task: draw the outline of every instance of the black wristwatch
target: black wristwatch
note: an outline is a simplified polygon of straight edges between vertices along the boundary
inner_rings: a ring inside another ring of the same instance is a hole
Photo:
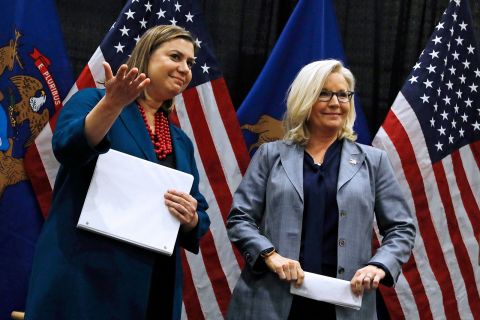
[[[266,249],[262,251],[261,250],[260,256],[263,258],[265,258],[271,255],[275,252],[275,248],[273,247],[271,247]]]

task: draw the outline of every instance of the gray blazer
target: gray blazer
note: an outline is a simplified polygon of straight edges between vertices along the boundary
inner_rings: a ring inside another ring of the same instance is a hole
[[[234,290],[228,313],[228,319],[287,319],[292,304],[292,296],[289,292],[289,283],[279,280],[277,275],[267,270],[264,262],[257,263],[261,251],[274,246],[281,256],[298,260],[301,242],[303,207],[303,169],[304,147],[290,142],[278,141],[261,145],[252,160],[246,174],[234,196],[232,208],[227,221],[228,236],[242,253],[247,263]],[[401,265],[408,260],[414,243],[415,229],[408,206],[400,190],[392,168],[385,152],[375,148],[345,140],[342,149],[337,190],[337,200],[339,212],[337,278],[350,281],[356,271],[371,262],[379,262],[386,267],[396,282],[401,271]],[[359,311],[336,306],[337,319],[376,319],[375,293],[371,291],[363,295],[362,307]],[[383,237],[382,244],[373,257],[371,247],[374,216]]]

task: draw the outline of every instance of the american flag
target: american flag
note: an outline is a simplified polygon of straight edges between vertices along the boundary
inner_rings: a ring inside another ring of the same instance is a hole
[[[414,213],[418,233],[412,257],[403,269],[403,274],[394,290],[382,289],[393,319],[480,319],[480,270],[479,266],[480,202],[480,56],[473,32],[474,27],[466,0],[451,1],[395,101],[385,121],[374,139],[374,145],[387,151],[405,195]]]
[[[195,157],[200,176],[200,190],[207,200],[210,207],[208,211],[211,221],[210,230],[201,241],[199,254],[195,255],[182,250],[184,274],[184,289],[182,317],[192,319],[222,319],[225,315],[231,294],[243,264],[243,259],[233,248],[228,238],[224,224],[232,201],[232,194],[236,189],[248,164],[249,158],[227,88],[213,53],[213,48],[203,21],[202,13],[195,1],[154,0],[129,0],[84,69],[64,102],[74,93],[81,89],[89,87],[102,87],[101,83],[104,78],[102,62],[107,60],[115,71],[124,62],[140,37],[148,28],[160,24],[179,25],[192,32],[200,49],[193,70],[193,79],[188,89],[175,99],[176,111],[172,118],[190,137],[195,147]],[[52,189],[59,166],[53,155],[51,148],[51,140],[56,118],[55,116],[37,138],[34,147],[30,150],[28,158],[29,173],[44,214],[48,212]]]

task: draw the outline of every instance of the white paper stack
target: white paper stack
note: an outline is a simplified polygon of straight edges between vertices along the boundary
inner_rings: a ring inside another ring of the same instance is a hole
[[[99,156],[77,227],[121,240],[168,255],[172,255],[180,224],[178,220],[169,212],[165,204],[164,194],[169,188],[189,193],[193,182],[193,176],[185,173],[114,150]]]
[[[316,300],[330,303],[345,307],[353,308],[357,310],[361,308],[362,300],[362,296],[355,296],[351,290],[350,283],[351,282],[343,280],[316,274],[307,272],[306,271],[304,281],[301,287],[295,288],[293,284],[291,285],[290,292],[297,295]]]

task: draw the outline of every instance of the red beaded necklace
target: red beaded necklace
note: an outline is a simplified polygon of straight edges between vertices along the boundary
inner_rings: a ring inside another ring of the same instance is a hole
[[[171,153],[173,149],[171,139],[169,126],[167,117],[161,111],[157,111],[154,116],[154,133],[150,128],[148,124],[144,108],[138,103],[137,103],[140,113],[143,119],[151,140],[153,144],[156,155],[159,160],[165,159],[167,155]]]

